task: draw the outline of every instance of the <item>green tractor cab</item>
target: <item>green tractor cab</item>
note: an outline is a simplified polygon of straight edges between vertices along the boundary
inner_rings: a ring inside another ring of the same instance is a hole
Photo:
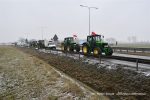
[[[66,37],[63,42],[62,44],[61,42],[61,50],[69,52],[74,52],[74,49],[76,52],[80,52],[80,45],[79,44],[75,42],[73,37]]]
[[[102,55],[102,53],[105,53],[105,55],[110,56],[113,54],[113,50],[112,49],[108,44],[109,43],[104,42],[102,38],[103,38],[103,36],[95,34],[96,35],[91,35],[87,36],[87,42],[84,42],[82,45],[82,51],[84,55],[87,55],[91,53],[92,51],[93,53],[93,55],[96,56]]]

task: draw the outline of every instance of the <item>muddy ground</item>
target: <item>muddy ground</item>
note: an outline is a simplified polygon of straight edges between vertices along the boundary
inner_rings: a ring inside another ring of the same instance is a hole
[[[103,94],[107,95],[110,99],[119,100],[143,100],[149,100],[150,96],[150,78],[149,76],[145,76],[136,72],[130,70],[124,69],[120,66],[117,66],[117,69],[107,69],[104,67],[99,67],[96,65],[90,65],[81,61],[70,58],[52,54],[46,54],[42,52],[39,52],[38,50],[26,48],[17,48],[27,53],[37,57],[45,61],[51,65],[67,74],[72,77],[84,83]]]
[[[32,54],[28,54],[21,51],[16,48],[12,47],[4,46],[0,46],[0,100],[81,100],[79,99],[86,100],[95,100],[99,99],[103,100],[104,99],[109,100],[107,96],[97,95],[97,92],[83,84],[79,82],[60,72],[44,61],[36,57],[37,56],[32,56]],[[28,49],[24,49],[25,52],[32,53],[36,55],[37,52]]]

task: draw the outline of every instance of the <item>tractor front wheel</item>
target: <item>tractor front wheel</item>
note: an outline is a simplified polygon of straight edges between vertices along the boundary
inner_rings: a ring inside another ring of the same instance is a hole
[[[89,53],[88,46],[84,45],[83,44],[82,51],[84,55],[87,55]]]
[[[113,53],[113,49],[111,47],[107,47],[103,50],[105,51],[105,55],[107,56],[111,56]]]
[[[94,56],[98,57],[98,56],[102,54],[101,51],[101,49],[97,47],[95,48],[94,48],[93,52]]]

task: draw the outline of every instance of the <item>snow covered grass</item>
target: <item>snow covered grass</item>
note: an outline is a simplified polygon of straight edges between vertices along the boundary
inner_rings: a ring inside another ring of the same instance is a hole
[[[91,98],[95,98],[93,100],[103,97],[106,98],[103,96],[98,96],[94,90],[91,90],[82,84],[75,80],[70,78],[61,72],[55,69],[51,66],[43,61],[33,56],[24,53],[15,48],[7,46],[0,46],[0,100],[2,99],[11,100],[22,99],[29,100],[33,99],[40,100],[66,100],[75,99],[92,100]]]

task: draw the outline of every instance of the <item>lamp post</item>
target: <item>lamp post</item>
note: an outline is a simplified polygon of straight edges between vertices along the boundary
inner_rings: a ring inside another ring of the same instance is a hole
[[[99,9],[96,7],[92,7],[81,5],[79,6],[88,8],[89,12],[89,36],[90,34],[91,23],[90,20],[90,12],[92,11],[89,11],[93,8],[94,9]]]
[[[44,39],[44,31],[45,33],[44,29],[47,28],[42,26],[41,28],[41,32],[42,40]]]

